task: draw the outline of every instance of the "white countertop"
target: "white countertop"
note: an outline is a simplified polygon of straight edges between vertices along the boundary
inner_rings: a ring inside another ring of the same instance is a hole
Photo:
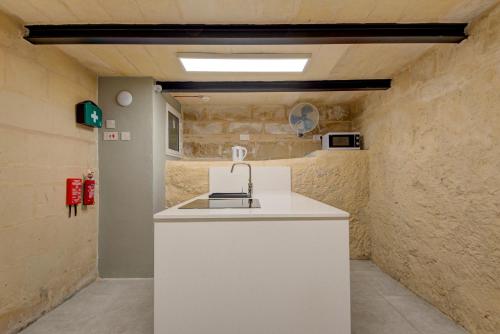
[[[296,220],[311,219],[315,220],[319,219],[326,220],[344,220],[349,218],[349,213],[299,194],[292,192],[275,192],[271,193],[258,193],[253,197],[260,201],[261,208],[237,209],[179,209],[179,207],[193,200],[200,198],[208,198],[208,193],[191,199],[178,205],[160,212],[154,215],[155,222],[219,220],[262,220],[269,219],[273,220],[277,219]]]

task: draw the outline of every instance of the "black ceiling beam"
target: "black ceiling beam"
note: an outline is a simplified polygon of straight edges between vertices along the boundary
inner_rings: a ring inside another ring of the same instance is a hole
[[[189,45],[275,45],[298,44],[347,44],[370,43],[458,43],[467,38],[465,31],[467,23],[414,23],[408,24],[386,23],[355,23],[351,24],[309,24],[243,25],[159,24],[88,24],[66,25],[28,25],[25,39],[34,44],[166,44]]]
[[[391,79],[367,79],[365,80],[337,80],[315,81],[213,81],[209,82],[203,81],[199,82],[177,81],[158,81],[157,84],[161,86],[163,92],[194,92],[205,93],[228,92],[232,93],[243,92],[300,92],[323,91],[356,91],[379,90],[385,90],[391,87]]]

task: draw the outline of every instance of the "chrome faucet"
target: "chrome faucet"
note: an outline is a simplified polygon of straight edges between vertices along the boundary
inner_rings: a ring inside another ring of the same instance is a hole
[[[252,178],[251,165],[247,163],[233,163],[232,167],[231,168],[231,173],[233,173],[235,165],[244,165],[248,166],[249,170],[248,190],[248,194],[249,198],[252,198],[253,188]]]

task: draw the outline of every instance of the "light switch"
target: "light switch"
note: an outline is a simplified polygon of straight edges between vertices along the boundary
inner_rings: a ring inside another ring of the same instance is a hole
[[[116,125],[115,127],[115,120],[106,120],[105,123],[106,128],[111,129],[115,129]]]
[[[240,134],[240,141],[246,141],[250,140],[250,135],[248,134]]]
[[[106,141],[115,141],[119,140],[118,133],[119,132],[104,132],[103,135],[103,140]]]
[[[131,133],[129,132],[121,132],[121,140],[124,141],[130,141],[131,139]]]

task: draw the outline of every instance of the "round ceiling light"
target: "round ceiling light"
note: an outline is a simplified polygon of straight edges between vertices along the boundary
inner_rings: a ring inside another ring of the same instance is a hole
[[[129,106],[132,102],[133,98],[131,93],[128,91],[121,91],[117,94],[116,99],[117,103],[121,106],[125,107]]]

